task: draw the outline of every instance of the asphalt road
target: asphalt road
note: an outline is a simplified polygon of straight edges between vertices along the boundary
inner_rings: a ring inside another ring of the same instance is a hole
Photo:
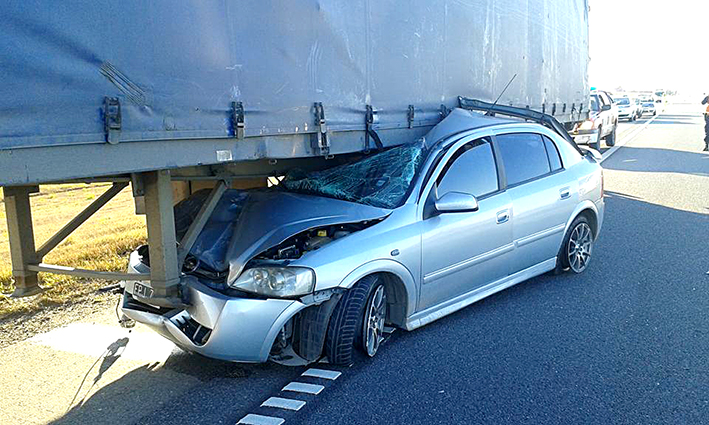
[[[639,424],[709,424],[709,226],[709,154],[701,153],[704,123],[693,105],[674,105],[637,134],[644,121],[620,124],[619,139],[631,140],[605,160],[606,218],[590,267],[583,275],[541,276],[504,291],[413,332],[396,331],[373,359],[360,361],[348,369],[317,364],[317,368],[342,372],[336,380],[301,376],[306,369],[269,364],[248,366],[223,363],[175,351],[164,362],[126,362],[115,351],[80,363],[77,355],[66,356],[46,351],[37,354],[90,369],[83,380],[93,380],[96,390],[58,416],[52,423],[234,424],[250,413],[282,418],[288,424]],[[297,411],[261,406],[269,397],[284,397],[307,402]],[[281,391],[284,386],[293,381],[324,386],[318,395]],[[71,380],[67,380],[67,394],[79,394]],[[16,355],[29,356],[30,348],[24,346]],[[56,366],[48,366],[44,372],[50,376]]]

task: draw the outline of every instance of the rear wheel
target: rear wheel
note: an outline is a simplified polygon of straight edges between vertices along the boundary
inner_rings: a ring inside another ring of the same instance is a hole
[[[387,298],[386,289],[382,280],[376,275],[370,275],[357,282],[339,301],[332,314],[328,327],[325,344],[325,353],[331,363],[341,365],[351,364],[358,349],[370,357],[374,357],[383,339],[383,333],[387,312]]]
[[[600,149],[602,137],[602,131],[603,131],[602,127],[599,127],[598,130],[598,134],[595,142],[593,142],[592,147],[596,150],[600,152]]]
[[[590,261],[593,250],[594,236],[589,221],[584,215],[580,215],[572,223],[567,233],[564,238],[562,246],[557,256],[557,269],[565,270],[569,270],[576,274],[582,273],[587,267]]]
[[[614,125],[613,131],[610,134],[606,136],[605,140],[607,146],[611,147],[615,145],[617,127],[617,123],[615,127]]]

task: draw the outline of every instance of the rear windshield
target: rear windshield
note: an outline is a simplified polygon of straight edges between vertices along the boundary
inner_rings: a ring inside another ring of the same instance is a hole
[[[616,103],[620,105],[629,105],[630,103],[629,99],[627,98],[617,98],[619,99],[615,99]]]

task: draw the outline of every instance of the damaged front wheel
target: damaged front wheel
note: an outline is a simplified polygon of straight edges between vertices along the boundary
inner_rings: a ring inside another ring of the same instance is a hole
[[[362,279],[357,283],[344,295],[335,308],[329,322],[325,346],[326,354],[330,363],[343,365],[352,363],[355,349],[361,350],[371,358],[375,355],[383,338],[383,333],[387,312],[387,300],[386,291],[383,281],[376,275],[371,275]]]

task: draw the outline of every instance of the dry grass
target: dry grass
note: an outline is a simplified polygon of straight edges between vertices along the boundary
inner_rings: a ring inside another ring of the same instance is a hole
[[[108,271],[125,271],[128,253],[147,239],[144,216],[136,216],[130,188],[126,188],[100,210],[44,258],[43,262],[81,268]],[[36,246],[40,245],[108,188],[110,184],[43,185],[39,194],[32,195],[31,199]],[[35,311],[45,306],[77,301],[85,298],[107,282],[90,280],[68,276],[40,273],[40,285],[46,289],[42,294],[26,299],[12,299],[0,296],[0,318],[14,313]],[[0,291],[6,293],[13,291],[5,209],[3,202],[0,206]]]

